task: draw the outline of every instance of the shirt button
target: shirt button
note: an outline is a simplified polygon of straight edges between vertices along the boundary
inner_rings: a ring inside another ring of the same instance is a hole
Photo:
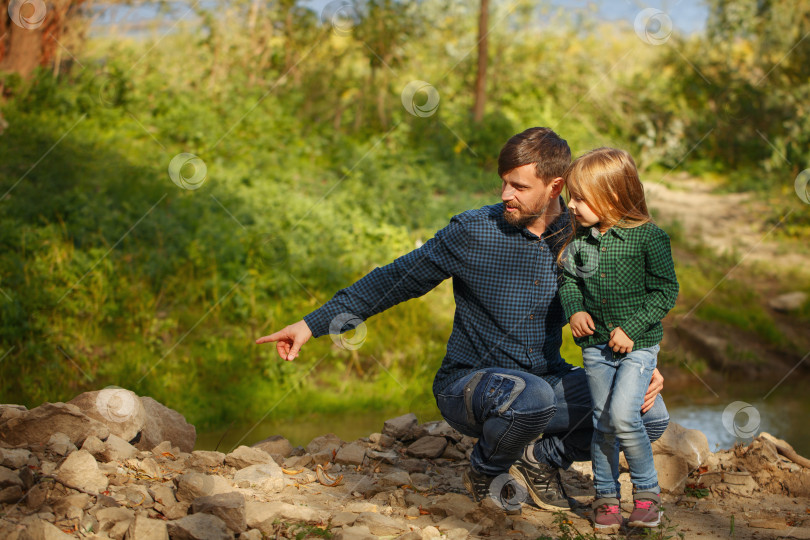
[[[607,248],[603,246],[601,249],[602,252],[606,251]]]
[[[600,277],[604,278],[606,275],[605,273],[601,273],[600,276]]]
[[[544,250],[544,246],[540,246],[539,250],[540,249],[542,252]]]
[[[529,318],[532,319],[535,317],[532,315],[530,315]]]
[[[540,283],[540,281],[539,280],[535,280],[534,283],[534,285],[539,285]]]
[[[607,303],[607,299],[603,298],[602,301],[603,304]]]
[[[533,351],[533,349],[531,348],[529,348],[529,352],[532,353]]]
[[[614,325],[611,323],[609,323],[608,326],[608,328],[613,328]]]

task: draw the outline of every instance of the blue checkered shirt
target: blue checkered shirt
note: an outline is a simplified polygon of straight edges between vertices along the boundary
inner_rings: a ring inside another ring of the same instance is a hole
[[[434,380],[433,393],[438,394],[453,381],[479,369],[495,367],[524,371],[540,376],[553,386],[571,366],[561,358],[562,328],[566,322],[558,294],[560,271],[555,259],[570,230],[569,217],[561,198],[562,213],[547,229],[541,239],[527,229],[519,229],[507,223],[503,217],[504,205],[498,204],[468,211],[453,217],[448,225],[422,246],[383,267],[378,267],[352,285],[339,291],[330,301],[304,318],[315,338],[337,330],[343,332],[354,328],[360,322],[403,301],[423,295],[451,276],[456,306],[453,328],[442,364]]]

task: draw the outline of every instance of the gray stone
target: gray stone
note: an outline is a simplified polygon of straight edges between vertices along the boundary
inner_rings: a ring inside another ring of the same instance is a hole
[[[225,453],[214,451],[193,451],[187,461],[187,466],[193,468],[206,469],[221,466],[225,461]]]
[[[439,420],[417,425],[412,431],[412,437],[416,439],[426,436],[443,436],[457,443],[461,441],[463,436],[462,434],[453,428],[444,420]]]
[[[263,536],[261,532],[257,529],[251,529],[245,532],[244,532],[239,535],[239,540],[262,540]]]
[[[226,524],[219,518],[209,514],[202,513],[198,514],[193,514],[167,523],[167,527],[169,535],[172,540],[231,540],[234,536],[228,530]]]
[[[122,538],[129,527],[135,516],[134,510],[120,507],[113,507],[111,508],[104,508],[97,511],[95,516],[99,524],[99,532],[106,532],[112,538]]]
[[[282,490],[286,484],[285,476],[281,469],[272,459],[270,463],[250,466],[240,470],[234,475],[234,483],[247,482],[249,485],[267,493],[276,493]]]
[[[379,462],[395,465],[399,462],[400,456],[397,452],[393,450],[389,450],[384,452],[376,451],[370,449],[366,451],[366,454],[372,462],[381,463]]]
[[[237,469],[243,469],[250,466],[270,463],[274,461],[268,453],[260,449],[244,446],[240,446],[225,457],[224,463]]]
[[[365,456],[366,448],[362,443],[354,442],[345,445],[339,449],[335,457],[335,463],[351,465],[362,465]]]
[[[17,486],[22,487],[23,483],[18,473],[9,469],[5,467],[0,467],[0,487]]]
[[[85,392],[72,399],[68,403],[77,406],[85,415],[102,423],[108,427],[111,433],[126,441],[134,439],[144,426],[146,419],[146,413],[138,395],[129,390],[115,387],[109,387],[98,391]]]
[[[416,415],[412,413],[407,414],[391,419],[385,421],[382,434],[387,435],[396,439],[402,439],[408,435],[418,422]]]
[[[89,452],[82,450],[77,450],[69,455],[58,469],[56,475],[59,480],[64,482],[68,485],[88,492],[96,494],[106,489],[108,482],[107,478],[99,469],[97,462]]]
[[[199,497],[210,496],[231,491],[235,491],[227,480],[221,476],[190,472],[178,476],[174,478],[174,482],[177,488],[175,495],[178,501],[185,502],[191,502]]]
[[[36,519],[26,525],[25,529],[20,533],[19,540],[72,540],[74,537],[64,533],[58,528],[52,524],[40,519]]]
[[[369,441],[374,444],[378,445],[380,447],[389,447],[393,445],[395,441],[393,437],[379,433],[374,433],[369,436]]]
[[[273,522],[278,519],[305,522],[318,522],[324,520],[328,517],[326,512],[318,511],[308,507],[289,504],[279,501],[269,502],[247,501],[245,507],[247,527],[252,528],[257,528],[267,535],[274,533],[274,526]]]
[[[275,454],[280,455],[285,458],[291,455],[293,448],[290,442],[285,438],[280,435],[274,435],[252,445],[252,447],[261,449],[267,453],[273,455]]]
[[[111,433],[107,440],[104,442],[104,446],[100,456],[102,460],[108,462],[124,460],[131,458],[137,453],[137,449],[126,441],[115,434]]]
[[[356,525],[358,526],[344,527],[336,531],[334,537],[335,540],[376,540],[378,537],[372,534],[367,526],[363,525]]]
[[[798,291],[782,294],[772,298],[768,301],[768,305],[773,309],[780,312],[788,312],[797,311],[802,308],[804,304],[808,301],[808,296],[805,292]]]
[[[162,478],[161,469],[156,460],[150,457],[147,457],[142,460],[132,459],[127,460],[127,463],[134,467],[138,471],[150,477],[158,480]]]
[[[140,450],[150,450],[164,441],[170,441],[173,446],[179,447],[182,452],[192,452],[196,439],[196,428],[187,422],[182,414],[167,407],[149,397],[144,396],[139,399],[144,408],[146,420],[140,434],[140,440],[134,445]]]
[[[145,515],[138,515],[130,524],[125,536],[125,540],[169,540],[167,525],[164,521],[155,519],[150,519]]]
[[[378,513],[366,512],[357,517],[356,525],[363,525],[367,526],[371,534],[381,536],[396,535],[408,530],[408,527],[402,524],[393,518]]]
[[[419,490],[427,490],[433,487],[434,485],[433,479],[428,475],[421,473],[414,473],[410,475],[411,485],[415,488]]]
[[[18,418],[23,416],[28,410],[25,406],[12,404],[0,404],[0,424],[12,418]]]
[[[73,445],[80,446],[89,435],[93,435],[101,439],[106,439],[109,435],[109,429],[106,425],[83,414],[79,408],[73,405],[62,403],[45,403],[5,422],[0,430],[0,441],[12,446],[20,446],[45,445],[53,433],[62,432],[69,436]]]
[[[89,508],[91,502],[91,498],[88,494],[80,493],[63,497],[52,503],[53,513],[58,518],[66,518],[70,519],[72,513],[75,517],[75,510],[81,511]]]
[[[46,444],[46,450],[56,455],[65,456],[71,452],[77,450],[76,446],[71,441],[69,437],[65,434],[60,432],[53,433]]]
[[[452,444],[448,444],[445,449],[441,456],[441,457],[445,459],[458,461],[462,461],[466,459],[466,455],[455,447],[456,446]]]
[[[478,509],[478,505],[472,501],[469,497],[456,493],[446,493],[436,498],[424,508],[429,511],[434,515],[455,517],[464,519],[473,514]]]
[[[435,538],[441,538],[442,534],[436,527],[432,526],[426,526],[422,531],[422,539],[427,540]]]
[[[659,486],[664,493],[680,494],[683,493],[687,479],[691,471],[688,462],[681,456],[675,456],[667,454],[658,454],[653,456],[655,467],[658,477]]]
[[[408,454],[418,458],[432,459],[440,457],[444,451],[448,443],[444,437],[425,436],[412,443],[406,450]]]
[[[21,487],[16,485],[13,485],[0,489],[0,504],[5,504],[16,503],[22,500],[23,495],[23,491]]]
[[[177,502],[175,495],[175,490],[170,485],[164,484],[153,484],[148,487],[148,492],[155,502],[163,504],[172,504]]]
[[[97,437],[92,435],[86,438],[82,444],[81,449],[86,451],[98,459],[101,459],[101,456],[104,451],[104,442]]]
[[[8,467],[14,469],[19,469],[25,467],[33,456],[29,450],[23,448],[17,449],[10,449],[0,448],[0,466]]]
[[[358,515],[351,512],[342,511],[335,514],[332,518],[330,522],[330,527],[339,527],[350,526],[354,524],[357,519]]]
[[[336,452],[344,443],[341,439],[332,433],[328,433],[328,434],[314,438],[306,447],[306,452],[313,456],[318,453],[327,452],[331,455],[333,451]]]
[[[192,509],[193,513],[205,513],[214,515],[220,518],[230,530],[237,532],[242,532],[246,530],[247,526],[245,512],[245,498],[241,493],[233,492],[209,496],[201,497],[194,500],[192,504]]]
[[[123,487],[118,493],[122,497],[125,504],[129,507],[150,508],[154,505],[154,501],[148,491],[146,486],[138,484],[130,484]]]
[[[436,524],[436,527],[441,531],[449,532],[460,528],[466,532],[476,532],[481,529],[479,525],[464,521],[454,516],[449,516]]]
[[[411,479],[409,475],[406,471],[394,471],[383,476],[380,480],[380,484],[384,486],[393,486],[398,487],[411,484]]]

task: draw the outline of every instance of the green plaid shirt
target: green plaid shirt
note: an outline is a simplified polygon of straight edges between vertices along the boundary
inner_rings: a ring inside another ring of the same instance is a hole
[[[675,273],[668,235],[653,223],[648,223],[634,228],[612,227],[602,235],[597,227],[579,228],[578,234],[565,250],[562,257],[563,275],[559,293],[566,320],[579,311],[590,313],[596,328],[593,335],[574,339],[581,348],[610,341],[610,331],[619,326],[634,343],[634,350],[659,344],[663,336],[661,320],[675,304],[679,289]]]

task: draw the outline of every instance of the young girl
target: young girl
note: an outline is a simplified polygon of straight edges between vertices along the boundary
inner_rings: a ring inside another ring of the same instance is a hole
[[[606,532],[619,530],[623,522],[620,508],[619,447],[623,450],[629,466],[633,489],[634,507],[627,524],[633,527],[654,527],[660,523],[660,492],[650,442],[641,420],[641,407],[654,369],[663,333],[661,320],[674,305],[679,290],[667,234],[652,223],[634,161],[626,151],[601,147],[576,159],[563,175],[570,195],[568,207],[576,223],[568,243],[559,256],[563,271],[560,297],[576,342],[583,350],[583,358],[594,406],[593,414],[594,434],[591,445],[596,496],[593,506],[595,527]]]

